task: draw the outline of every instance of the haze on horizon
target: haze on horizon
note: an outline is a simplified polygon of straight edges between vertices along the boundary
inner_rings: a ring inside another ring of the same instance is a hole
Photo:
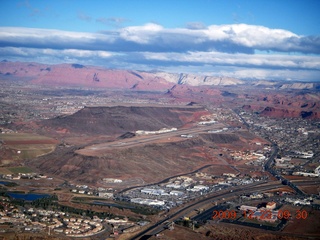
[[[224,1],[220,0],[182,1],[132,1],[128,0],[116,1],[89,1],[85,0],[53,1],[14,0],[0,2],[0,53],[2,60],[36,62],[51,64],[70,63],[78,63],[86,65],[96,65],[112,68],[132,69],[149,71],[153,70],[160,71],[194,73],[205,75],[236,77],[242,79],[295,80],[304,81],[320,81],[320,20],[318,13],[320,2],[316,0],[251,1],[237,0]]]

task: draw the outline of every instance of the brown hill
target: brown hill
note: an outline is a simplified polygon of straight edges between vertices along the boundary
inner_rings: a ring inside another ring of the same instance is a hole
[[[123,89],[150,90],[155,90],[162,91],[168,89],[174,85],[160,78],[156,78],[151,74],[142,72],[123,70],[106,69],[94,67],[90,67],[74,64],[72,65],[60,65],[52,66],[50,71],[46,74],[38,77],[32,81],[33,83],[42,84],[62,85],[92,87],[106,88]]]
[[[16,62],[7,62],[2,61],[1,63],[0,61],[0,76],[6,76],[11,77],[9,76],[28,78],[32,78],[44,75],[49,71],[51,70],[51,66],[43,64],[34,63]]]
[[[127,89],[164,91],[169,89],[176,84],[179,85],[200,86],[205,85],[226,86],[244,84],[244,82],[238,79],[225,77],[218,77],[187,74],[181,73],[181,74],[158,72],[148,72],[128,70],[123,70],[109,69],[93,66],[86,66],[79,64],[63,64],[53,65],[34,63],[12,62],[1,61],[0,64],[0,76],[14,77],[18,78],[31,79],[32,83],[44,85],[90,87],[97,88]]]
[[[259,82],[253,86],[242,81],[236,81],[236,79],[207,77],[187,74],[177,74],[123,70],[107,69],[100,67],[86,66],[78,64],[69,64],[51,65],[34,63],[6,62],[1,61],[0,64],[0,79],[15,79],[29,80],[33,83],[39,85],[49,85],[75,87],[81,87],[112,90],[115,89],[124,90],[121,94],[128,90],[134,90],[129,92],[139,94],[141,90],[146,91],[144,97],[150,99],[156,100],[163,97],[170,103],[187,103],[185,102],[209,103],[216,106],[223,105],[231,108],[245,106],[245,109],[259,112],[263,115],[273,117],[300,117],[314,119],[320,119],[320,108],[319,83],[303,83],[281,84],[275,81],[271,82],[274,89],[270,91],[268,81]],[[156,91],[158,95],[153,95]],[[218,78],[219,82],[215,82]]]
[[[204,109],[200,107],[141,107],[133,106],[129,107],[121,106],[115,106],[113,107],[86,107],[82,109],[74,114],[67,116],[62,116],[55,118],[41,121],[40,124],[44,127],[54,129],[66,129],[72,133],[82,133],[92,135],[104,134],[107,135],[122,134],[128,132],[133,132],[139,130],[158,130],[162,128],[170,128],[174,127],[178,128],[190,122],[197,120],[201,115],[201,113],[207,113]]]
[[[164,79],[147,72],[143,72],[127,70],[123,70],[107,69],[99,67],[87,66],[76,64],[68,64],[50,65],[34,63],[6,62],[0,62],[0,76],[13,77],[17,78],[30,79],[32,83],[41,85],[70,86],[97,88],[126,89],[163,91],[171,88],[174,84],[168,82]]]
[[[207,85],[228,85],[243,84],[243,81],[236,79],[219,77],[200,76],[184,74],[172,74],[153,72],[155,73],[129,70],[108,69],[94,66],[86,66],[79,64],[63,64],[53,65],[34,63],[12,62],[0,62],[0,75],[8,77],[30,79],[32,83],[43,85],[88,87],[93,88],[126,89],[143,90],[164,91],[172,88],[175,84],[184,85],[184,84],[196,86]],[[181,76],[185,80],[181,82]]]
[[[317,119],[320,117],[318,114],[318,112],[308,111],[304,111],[297,109],[287,109],[271,107],[267,107],[259,114],[263,116],[274,117],[282,118],[293,117],[297,118],[298,117],[312,119]]]
[[[127,148],[112,149],[105,151],[103,155],[99,156],[87,156],[79,153],[79,147],[70,147],[58,146],[55,152],[45,156],[29,161],[28,165],[36,168],[43,172],[74,181],[80,181],[84,183],[94,184],[99,182],[104,178],[119,178],[124,180],[128,184],[134,183],[135,179],[142,179],[146,183],[156,182],[174,175],[193,171],[203,166],[213,164],[218,164],[217,169],[226,163],[222,162],[211,153],[209,153],[213,144],[238,144],[243,145],[244,143],[238,136],[230,134],[214,134],[210,135],[202,134],[201,136],[190,139],[183,139],[173,142],[153,143]]]
[[[320,119],[320,96],[318,91],[300,91],[298,90],[288,91],[280,91],[272,92],[268,93],[259,91],[253,92],[249,94],[245,94],[239,97],[246,100],[249,99],[251,103],[247,105],[248,101],[244,104],[242,106],[243,109],[258,112],[263,116],[273,117],[280,118],[295,118]]]

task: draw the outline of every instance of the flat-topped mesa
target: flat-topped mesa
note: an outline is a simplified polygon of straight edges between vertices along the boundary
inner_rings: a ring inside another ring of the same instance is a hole
[[[160,129],[170,129],[183,127],[186,124],[198,121],[198,118],[208,113],[203,107],[184,107],[142,106],[132,106],[128,107],[124,106],[113,106],[111,107],[86,107],[71,115],[62,117],[58,117],[51,119],[42,121],[40,124],[47,127],[55,129],[61,128],[68,129],[69,132],[96,135],[106,135],[123,134],[127,132],[134,132],[139,130],[150,131],[157,131]]]

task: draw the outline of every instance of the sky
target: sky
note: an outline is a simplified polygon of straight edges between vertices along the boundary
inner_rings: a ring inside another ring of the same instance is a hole
[[[147,71],[162,71],[178,73],[188,73],[215,76],[226,76],[244,79],[252,79],[312,81],[320,81],[320,1],[316,0],[0,0],[0,60],[36,62],[49,64],[72,63],[102,66],[108,68],[129,69]]]

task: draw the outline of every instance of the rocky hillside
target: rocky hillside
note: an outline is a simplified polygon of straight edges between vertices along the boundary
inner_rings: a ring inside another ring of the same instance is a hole
[[[223,77],[204,76],[200,75],[184,74],[185,73],[178,74],[159,72],[147,72],[128,70],[124,70],[108,69],[100,67],[86,66],[78,64],[66,64],[52,65],[33,63],[7,62],[0,62],[0,76],[23,78],[27,78],[32,80],[32,83],[46,85],[71,86],[93,87],[123,89],[148,90],[157,90],[161,91],[169,89],[175,84],[184,85],[200,86],[203,85],[218,85],[225,86],[230,85],[243,84],[244,82],[238,79]]]
[[[93,184],[106,177],[124,179],[128,184],[135,179],[142,179],[146,183],[156,182],[171,176],[196,170],[205,165],[212,164],[215,158],[212,154],[208,154],[213,144],[228,144],[233,145],[238,144],[243,145],[244,143],[239,137],[227,134],[213,134],[209,136],[203,135],[190,139],[182,139],[176,142],[154,143],[132,147],[105,151],[102,156],[86,156],[79,153],[80,148],[76,147],[68,147],[58,146],[56,150],[48,155],[29,161],[28,165],[39,169],[43,172],[54,175],[74,181],[80,181],[84,183]],[[204,154],[202,149],[206,149]],[[217,168],[222,167],[217,164]]]
[[[319,87],[320,87],[320,84],[318,83],[289,83],[281,85],[280,89],[296,89],[300,90],[307,89],[313,89]]]
[[[0,76],[14,78],[30,79],[32,83],[42,85],[69,86],[97,88],[120,89],[150,90],[157,91],[164,91],[171,88],[174,84],[169,82],[164,79],[157,77],[150,73],[127,70],[123,70],[107,69],[99,67],[86,66],[78,64],[69,64],[49,65],[34,63],[24,63],[0,62]]]
[[[79,64],[66,64],[52,65],[35,63],[21,62],[16,62],[0,61],[0,77],[30,79],[34,84],[65,86],[74,86],[98,88],[126,89],[143,90],[163,91],[171,88],[175,85],[204,86],[233,86],[249,84],[257,87],[283,89],[295,89],[299,90],[312,89],[320,89],[320,83],[303,83],[305,82],[294,83],[286,81],[281,82],[265,80],[245,81],[240,79],[223,76],[208,76],[200,74],[173,73],[159,72],[149,72],[130,70],[107,69],[102,67],[86,66]]]
[[[203,113],[205,113],[204,108],[184,107],[178,108],[168,107],[139,107],[133,106],[129,107],[119,106],[113,107],[86,107],[72,115],[59,117],[42,121],[40,124],[47,129],[65,129],[69,132],[74,133],[92,134],[96,135],[101,134],[111,135],[116,134],[122,134],[128,132],[134,132],[138,130],[158,130],[162,128],[170,128],[174,127],[178,128],[189,122],[194,121]]]
[[[287,117],[293,118],[291,117],[295,118],[299,117],[309,119],[316,119],[320,118],[319,113],[319,112],[312,111],[310,110],[308,111],[296,109],[287,109],[271,107],[267,107],[259,114],[263,116],[282,118],[289,118]]]
[[[183,85],[181,84],[186,84],[194,86],[206,85],[225,86],[244,84],[245,82],[241,80],[235,78],[225,77],[218,77],[201,75],[187,74],[183,73],[179,74],[160,72],[156,72],[155,75],[168,81],[173,83]]]

